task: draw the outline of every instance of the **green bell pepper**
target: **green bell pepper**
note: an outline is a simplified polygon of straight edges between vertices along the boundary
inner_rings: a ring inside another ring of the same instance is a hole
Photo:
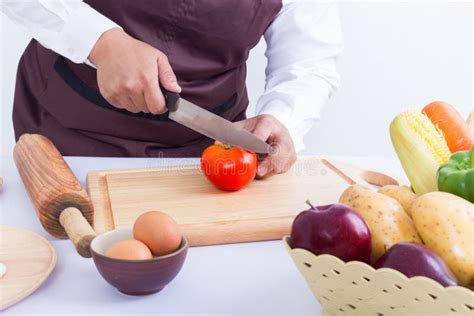
[[[470,151],[461,151],[456,153],[451,156],[447,163],[446,163],[439,167],[437,174],[438,190],[454,194],[474,203],[474,145]]]

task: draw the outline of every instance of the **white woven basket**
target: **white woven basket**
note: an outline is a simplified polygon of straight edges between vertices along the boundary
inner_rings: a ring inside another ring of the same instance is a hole
[[[376,270],[364,263],[355,261],[346,263],[334,256],[328,255],[321,255],[317,256],[303,249],[291,249],[289,244],[290,238],[286,236],[283,241],[290,255],[309,285],[314,295],[322,305],[326,316],[343,315],[383,316],[392,315],[405,315],[409,316],[428,315],[474,315],[474,292],[466,288],[458,286],[445,288],[436,282],[426,277],[420,277],[408,278],[397,271],[385,268]]]

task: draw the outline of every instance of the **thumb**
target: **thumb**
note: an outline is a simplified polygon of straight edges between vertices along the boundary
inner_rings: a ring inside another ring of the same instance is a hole
[[[270,155],[269,157],[268,155],[265,159],[258,163],[257,174],[258,177],[263,177],[269,174],[273,171],[273,166]]]
[[[160,85],[167,90],[172,92],[181,93],[181,87],[177,84],[177,79],[174,73],[167,57],[163,54],[160,54],[157,61],[158,67],[158,74]]]

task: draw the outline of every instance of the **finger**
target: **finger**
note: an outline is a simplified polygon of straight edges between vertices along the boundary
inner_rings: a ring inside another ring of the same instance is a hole
[[[131,95],[130,94],[130,98],[135,108],[136,108],[145,113],[150,113],[147,106],[143,93],[138,92]]]
[[[154,79],[150,80],[146,86],[144,92],[144,96],[147,107],[151,113],[156,114],[161,114],[167,111],[166,106],[164,96],[159,88],[158,77],[154,77]]]
[[[293,164],[296,160],[296,153],[291,139],[283,141],[285,143],[277,143],[275,146],[276,150],[275,154],[270,157],[272,157],[273,171],[278,174],[279,173],[283,173],[289,170]]]
[[[109,97],[105,99],[108,101],[106,102],[108,102],[113,106],[119,109],[123,109],[124,108],[121,104],[118,98],[116,97]]]
[[[121,107],[121,108],[133,113],[139,113],[141,110],[135,106],[131,98],[126,96],[121,96],[123,97],[118,98],[118,101]]]
[[[273,160],[273,171],[278,174],[281,173],[283,173],[289,170],[289,169],[293,163],[289,157],[282,157]]]
[[[100,92],[107,102],[113,106],[119,109],[123,109],[124,107],[121,103],[121,94],[115,92],[115,89],[111,89],[111,90],[100,87]]]
[[[273,131],[273,122],[270,120],[263,118],[258,121],[255,126],[254,130],[252,132],[254,135],[265,141],[269,138]]]
[[[162,87],[172,92],[180,93],[181,89],[177,82],[177,79],[168,60],[168,59],[164,54],[159,55],[157,62],[158,64],[158,73],[159,81]]]
[[[257,172],[257,176],[259,177],[263,177],[269,174],[273,171],[273,167],[272,158],[271,156],[268,156],[258,164]]]

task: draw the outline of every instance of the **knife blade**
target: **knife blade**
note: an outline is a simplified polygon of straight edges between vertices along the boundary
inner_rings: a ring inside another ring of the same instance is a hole
[[[235,146],[262,154],[268,154],[272,153],[272,147],[264,141],[254,135],[250,132],[242,128],[235,125],[231,122],[188,101],[180,97],[179,94],[167,91],[162,91],[165,97],[170,119],[181,124],[210,138],[214,139],[223,143]]]

